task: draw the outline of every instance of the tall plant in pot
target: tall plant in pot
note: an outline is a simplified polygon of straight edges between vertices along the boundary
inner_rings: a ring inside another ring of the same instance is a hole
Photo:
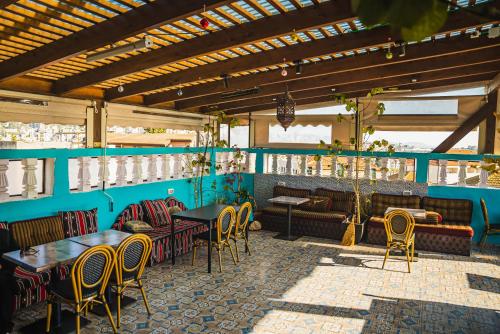
[[[394,146],[384,139],[370,142],[370,137],[376,132],[373,126],[363,126],[363,117],[364,113],[369,107],[372,102],[374,96],[383,92],[382,88],[373,88],[367,95],[368,102],[360,103],[358,98],[349,99],[344,94],[338,94],[334,96],[336,102],[340,104],[345,104],[348,117],[354,122],[354,136],[349,139],[349,143],[344,143],[338,139],[332,140],[331,146],[321,141],[318,147],[326,150],[326,155],[332,157],[341,154],[344,147],[350,147],[354,155],[354,166],[350,166],[346,163],[344,164],[340,163],[343,170],[353,167],[354,171],[353,178],[349,180],[355,195],[354,202],[354,213],[351,218],[347,223],[347,227],[342,240],[342,245],[354,245],[356,241],[356,225],[362,225],[362,217],[366,215],[368,197],[362,195],[361,187],[360,172],[361,160],[365,152],[385,151],[391,154],[394,152]],[[376,106],[377,115],[382,115],[385,110],[384,103],[378,102]],[[346,120],[346,116],[339,114],[336,119],[339,123]],[[315,156],[316,162],[323,157],[319,154]],[[369,183],[374,185],[374,182]]]

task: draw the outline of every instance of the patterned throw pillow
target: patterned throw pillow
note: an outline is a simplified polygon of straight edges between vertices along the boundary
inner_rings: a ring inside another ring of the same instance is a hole
[[[432,211],[426,211],[426,223],[435,225],[440,224],[442,223],[443,219],[442,215],[440,213]]]
[[[174,207],[169,207],[168,210],[169,214],[172,215],[173,215],[180,212],[185,211],[183,210],[178,206],[172,206]]]
[[[63,225],[64,234],[65,238],[84,235],[98,232],[97,212],[97,208],[93,208],[95,209],[84,211],[69,211],[59,212]]]
[[[168,208],[164,200],[143,200],[142,203],[144,209],[145,217],[145,221],[153,227],[157,227],[171,224],[171,218],[169,213]]]
[[[308,202],[304,203],[299,206],[299,209],[307,211],[326,212],[331,211],[332,202],[330,198],[325,196],[308,196],[309,200]]]
[[[124,229],[130,232],[135,233],[140,233],[153,230],[153,229],[154,228],[145,222],[136,220],[132,220],[124,223]]]

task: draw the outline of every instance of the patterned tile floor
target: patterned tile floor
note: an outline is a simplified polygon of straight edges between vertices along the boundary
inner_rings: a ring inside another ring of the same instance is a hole
[[[476,253],[471,257],[455,256],[421,252],[418,262],[413,264],[411,275],[406,272],[406,263],[397,259],[388,260],[385,270],[381,270],[384,249],[367,244],[348,248],[328,240],[305,237],[293,242],[272,239],[273,233],[263,231],[252,234],[252,257],[241,253],[239,266],[234,266],[228,251],[223,259],[224,273],[215,272],[210,275],[206,273],[206,252],[199,254],[196,266],[190,265],[190,254],[179,259],[178,264],[173,267],[167,263],[147,269],[145,280],[149,298],[154,314],[148,319],[140,297],[133,291],[128,293],[140,300],[122,310],[122,333],[479,333],[500,333],[500,260],[498,252]],[[16,314],[16,328],[45,315],[45,305],[39,305]],[[89,315],[91,322],[82,333],[110,333],[111,329],[106,318]],[[217,269],[217,256],[213,262]]]

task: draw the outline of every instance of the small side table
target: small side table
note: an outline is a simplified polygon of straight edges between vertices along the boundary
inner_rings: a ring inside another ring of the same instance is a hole
[[[285,196],[281,196],[267,200],[272,203],[277,204],[287,205],[288,209],[287,211],[288,217],[288,234],[280,233],[273,238],[284,240],[293,241],[297,240],[300,236],[295,236],[291,234],[292,207],[308,202],[311,199],[307,198],[294,197]]]

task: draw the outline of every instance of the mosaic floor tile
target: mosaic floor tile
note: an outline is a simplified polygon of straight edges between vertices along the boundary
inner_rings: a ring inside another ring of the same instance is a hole
[[[329,240],[305,237],[294,242],[272,239],[273,233],[263,231],[251,234],[252,257],[241,252],[238,267],[233,264],[229,251],[223,257],[224,273],[218,273],[217,256],[213,257],[214,273],[206,274],[206,249],[200,252],[195,266],[191,266],[190,254],[179,258],[174,268],[168,262],[146,269],[144,280],[153,315],[148,317],[139,291],[127,292],[138,301],[122,310],[120,333],[148,333],[163,334],[186,333],[256,333],[260,334],[321,333],[497,333],[500,326],[500,258],[496,251],[476,252],[470,257],[420,252],[419,261],[412,264],[412,273],[408,275],[406,263],[397,259],[389,259],[385,270],[381,270],[384,249],[364,244],[349,248]],[[16,329],[45,315],[45,305],[37,305],[15,314]],[[81,333],[112,333],[107,319],[90,314],[91,322]]]

